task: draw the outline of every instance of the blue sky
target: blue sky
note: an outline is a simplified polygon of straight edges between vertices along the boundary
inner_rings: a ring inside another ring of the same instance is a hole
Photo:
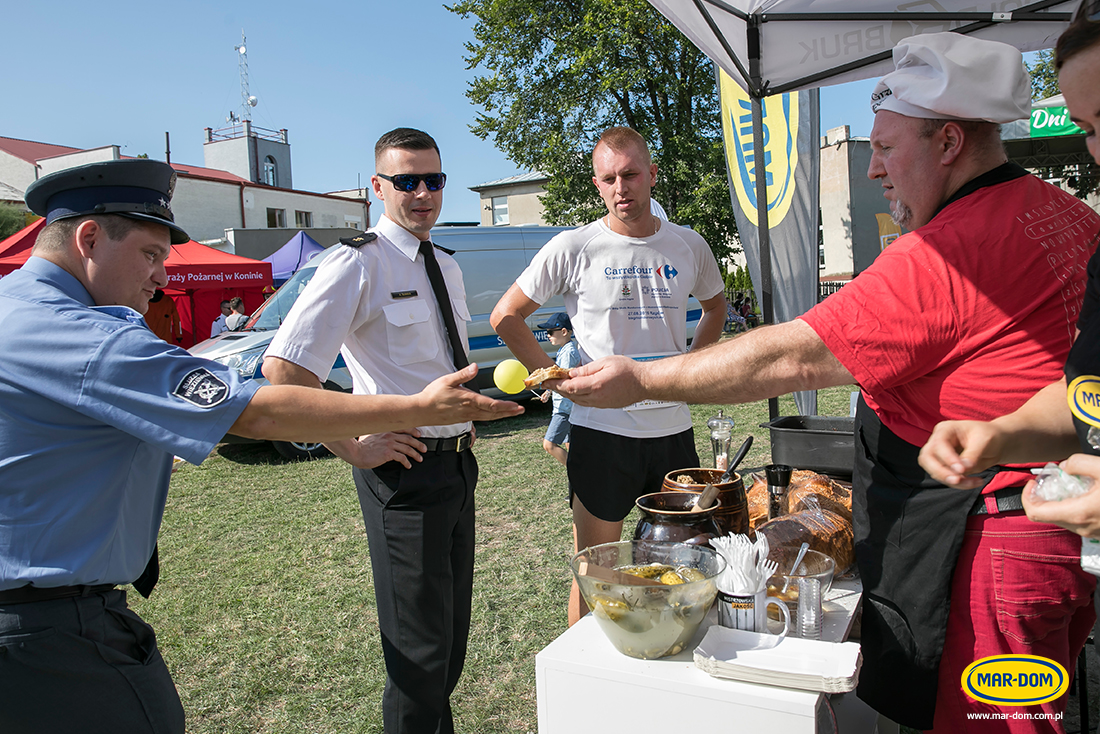
[[[373,170],[373,143],[383,132],[402,125],[429,131],[439,141],[448,178],[442,221],[478,221],[478,196],[467,187],[521,172],[491,145],[468,132],[478,110],[463,95],[475,72],[466,69],[464,43],[471,39],[472,22],[447,11],[438,0],[295,3],[192,0],[180,3],[116,2],[97,3],[40,1],[8,4],[4,11],[6,82],[0,110],[0,135],[84,148],[118,144],[124,154],[164,159],[165,132],[170,132],[173,162],[203,165],[203,129],[223,127],[229,110],[240,110],[240,88],[237,52],[242,30],[246,31],[251,93],[260,99],[252,120],[261,127],[290,131],[294,188],[320,192],[366,185]],[[872,122],[868,101],[872,80],[821,90],[821,131],[847,123],[855,135],[868,136]]]

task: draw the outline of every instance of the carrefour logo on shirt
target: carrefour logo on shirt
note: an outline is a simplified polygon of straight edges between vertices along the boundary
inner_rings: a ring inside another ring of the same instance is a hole
[[[676,276],[678,272],[670,263],[656,268],[651,268],[639,266],[632,266],[625,268],[620,268],[606,267],[604,270],[605,276],[612,278],[621,278],[631,276],[635,276],[644,277],[654,275],[670,280]]]

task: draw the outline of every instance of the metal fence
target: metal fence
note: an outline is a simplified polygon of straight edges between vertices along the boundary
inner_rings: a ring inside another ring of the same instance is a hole
[[[822,301],[828,296],[838,291],[850,281],[819,281],[818,296],[818,303]]]

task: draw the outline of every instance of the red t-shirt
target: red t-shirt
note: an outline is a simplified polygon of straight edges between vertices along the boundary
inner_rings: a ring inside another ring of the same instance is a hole
[[[980,188],[943,208],[927,225],[894,241],[864,273],[801,317],[857,380],[868,404],[891,431],[916,446],[924,445],[936,423],[946,419],[991,419],[1013,411],[1043,387],[1059,379],[1074,336],[1086,279],[1086,264],[1095,246],[1100,217],[1079,200],[1031,175]]]

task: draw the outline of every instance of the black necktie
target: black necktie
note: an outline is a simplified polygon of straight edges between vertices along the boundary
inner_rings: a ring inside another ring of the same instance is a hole
[[[437,302],[446,328],[448,339],[452,349],[454,362],[456,369],[461,370],[470,364],[460,337],[455,320],[452,306],[442,273],[434,253],[434,245],[429,241],[421,241],[419,250],[424,259],[427,275]]]

